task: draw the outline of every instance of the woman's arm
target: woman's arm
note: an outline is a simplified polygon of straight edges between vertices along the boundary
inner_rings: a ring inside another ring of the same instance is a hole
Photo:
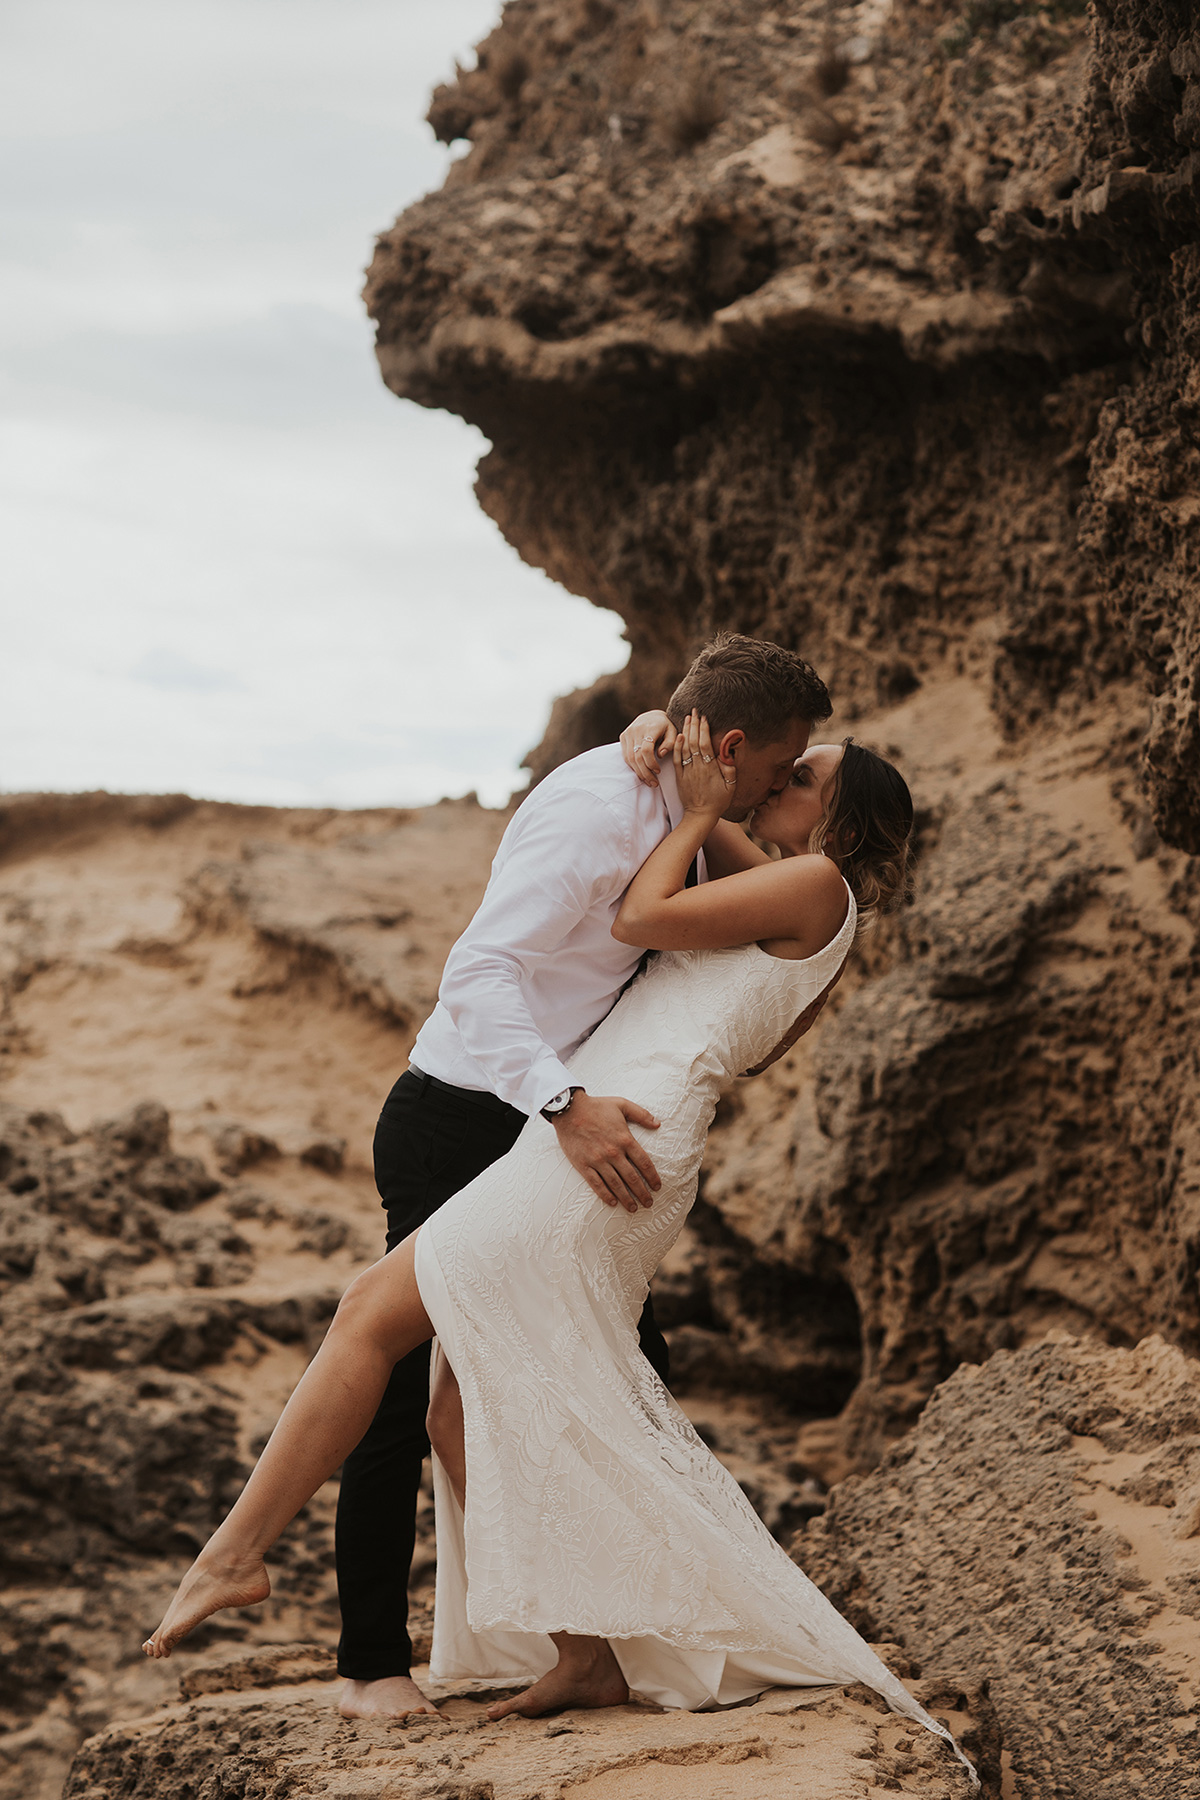
[[[660,710],[650,710],[637,716],[621,734],[620,745],[627,764],[645,785],[658,787],[658,760],[672,754],[676,736],[675,729],[667,714]],[[773,860],[749,839],[739,826],[718,817],[703,845],[708,875],[714,880]]]
[[[831,860],[819,855],[770,861],[688,890],[684,882],[694,854],[706,841],[729,799],[729,786],[719,761],[713,756],[707,725],[693,716],[676,740],[674,754],[680,797],[685,809],[682,821],[644,863],[626,893],[611,933],[620,942],[652,949],[720,948],[768,939],[794,945],[796,956],[813,955],[835,936],[847,913],[846,888]]]
[[[822,855],[802,856],[768,864],[686,890],[683,885],[692,857],[703,842],[703,832],[687,817],[649,857],[626,893],[611,933],[619,942],[656,950],[719,948],[773,939],[796,945],[796,956],[813,955],[832,940],[846,918],[847,900],[845,884],[833,863]]]
[[[710,879],[719,879],[749,869],[771,864],[774,860],[750,839],[741,826],[723,819],[718,818],[703,846],[707,869]]]

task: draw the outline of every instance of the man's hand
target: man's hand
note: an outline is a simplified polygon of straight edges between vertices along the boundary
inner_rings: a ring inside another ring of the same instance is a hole
[[[620,1097],[595,1097],[579,1090],[568,1110],[553,1121],[561,1147],[566,1157],[606,1205],[621,1205],[632,1214],[640,1207],[650,1207],[661,1182],[653,1163],[627,1129],[630,1121],[648,1129],[658,1129],[659,1122],[647,1109]]]
[[[643,785],[659,787],[659,762],[672,754],[676,735],[675,729],[666,713],[656,709],[638,715],[621,734],[620,744],[626,764],[635,771]]]

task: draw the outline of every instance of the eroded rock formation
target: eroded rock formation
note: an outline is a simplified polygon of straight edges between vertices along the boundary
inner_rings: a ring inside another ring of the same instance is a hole
[[[79,1137],[56,1115],[0,1107],[0,1313],[4,1351],[0,1387],[0,1642],[4,1645],[0,1793],[53,1800],[77,1741],[117,1710],[154,1704],[173,1684],[137,1664],[137,1644],[180,1562],[185,1562],[227,1509],[246,1473],[248,1449],[270,1425],[271,1388],[298,1374],[336,1305],[340,1284],[333,1272],[283,1293],[268,1280],[251,1283],[257,1261],[240,1222],[263,1207],[245,1186],[217,1199],[222,1185],[198,1158],[172,1153],[166,1109],[151,1103]],[[282,1557],[292,1607],[333,1622],[327,1504],[320,1503],[298,1524]],[[254,1621],[231,1619],[217,1637],[254,1635]],[[255,1372],[269,1371],[266,1393],[255,1395]],[[300,1211],[293,1208],[292,1232],[304,1235]]]
[[[1200,37],[1185,4],[911,1],[783,8],[745,0],[511,1],[470,71],[436,94],[429,119],[443,140],[471,140],[446,183],[382,235],[367,283],[383,377],[395,391],[476,420],[494,441],[479,470],[479,499],[524,557],[627,619],[630,667],[558,707],[533,771],[612,733],[634,705],[661,702],[695,643],[726,625],[802,647],[829,678],[842,724],[899,753],[923,814],[917,904],[875,947],[794,1077],[729,1100],[693,1235],[669,1275],[689,1365],[827,1409],[852,1392],[842,1447],[867,1464],[955,1364],[1059,1326],[1129,1343],[1151,1328],[1195,1349],[1200,1329],[1195,990],[1200,801],[1194,295]]]
[[[918,797],[920,852],[914,907],[872,935],[811,1039],[723,1103],[694,1219],[658,1284],[688,1407],[781,1537],[824,1507],[824,1484],[860,1469],[802,1540],[801,1557],[870,1633],[900,1639],[930,1681],[967,1663],[994,1681],[1014,1795],[1119,1795],[1126,1766],[1149,1798],[1190,1761],[1197,1695],[1178,1657],[1194,1637],[1195,1364],[1200,1341],[1200,1040],[1195,1007],[1200,890],[1196,179],[1200,152],[1200,35],[1184,0],[903,0],[771,8],[760,0],[511,0],[473,69],[433,99],[437,134],[472,142],[445,185],[382,236],[367,290],[390,387],[478,422],[491,438],[479,498],[524,557],[627,619],[630,667],[556,707],[535,775],[664,698],[698,639],[727,625],[803,647],[831,682],[838,719],[898,759]],[[432,999],[442,957],[476,902],[503,819],[468,805],[353,816],[87,796],[0,806],[0,1064],[7,1076],[0,1224],[6,1359],[0,1797],[52,1800],[80,1735],[171,1698],[171,1674],[135,1647],[195,1538],[217,1514],[379,1227],[366,1159],[374,1113]],[[317,1503],[282,1553],[280,1595],[261,1619],[231,1618],[179,1659],[189,1680],[224,1638],[264,1654],[150,1725],[118,1726],[84,1752],[70,1794],[179,1793],[218,1776],[232,1793],[309,1793],[339,1761],[356,1793],[403,1779],[464,1794],[649,1781],[744,1751],[758,1785],[828,1752],[829,1791],[937,1791],[944,1773],[853,1698],[775,1720],[620,1726],[616,1748],[522,1724],[505,1740],[344,1730],[312,1714],[319,1661],[272,1661],[262,1643],[333,1636],[327,1502]],[[999,1754],[984,1696],[972,1694],[981,1758]]]
[[[0,1794],[7,1800],[56,1800],[78,1742],[114,1717],[143,1713],[175,1694],[177,1669],[148,1662],[138,1650],[181,1570],[224,1511],[324,1330],[346,1280],[380,1250],[381,1220],[369,1168],[371,1121],[434,994],[440,960],[477,901],[502,821],[473,805],[355,815],[212,806],[182,797],[127,799],[100,795],[6,800],[0,808],[0,1071],[0,1516]],[[220,1620],[176,1659],[185,1674],[222,1644],[337,1635],[331,1536],[333,1497],[321,1494],[283,1544],[274,1599],[265,1610]],[[433,1545],[427,1506],[415,1575],[417,1636],[428,1627]]]
[[[91,1800],[116,1792],[125,1800],[190,1800],[208,1784],[241,1800],[295,1800],[338,1793],[361,1800],[387,1800],[399,1794],[459,1800],[563,1800],[570,1796],[650,1800],[677,1793],[693,1800],[722,1800],[733,1792],[764,1800],[791,1800],[801,1786],[807,1800],[869,1800],[884,1790],[934,1800],[967,1800],[968,1778],[938,1739],[887,1713],[868,1689],[773,1692],[733,1714],[658,1714],[637,1706],[565,1714],[549,1721],[514,1718],[489,1727],[478,1700],[449,1699],[442,1721],[340,1722],[330,1702],[328,1658],[302,1645],[209,1668],[200,1687],[184,1679],[185,1701],[141,1723],[120,1723],[83,1747],[64,1790],[64,1800]],[[911,1689],[970,1744],[993,1794],[999,1794],[999,1739],[985,1686],[968,1678],[910,1680]]]
[[[989,1683],[1003,1726],[1011,1792],[1026,1796],[1086,1796],[1088,1800],[1172,1800],[1195,1781],[1200,1658],[1200,1365],[1154,1338],[1126,1351],[1064,1339],[960,1369],[935,1395],[918,1425],[869,1477],[843,1482],[824,1517],[808,1526],[795,1546],[798,1558],[862,1630],[902,1619],[904,1648],[919,1660],[968,1666]]]
[[[512,0],[469,73],[435,95],[430,121],[441,138],[472,140],[443,190],[410,209],[380,241],[367,286],[384,378],[396,391],[475,419],[495,443],[480,469],[479,498],[525,557],[628,620],[631,669],[561,717],[537,765],[609,730],[631,701],[658,697],[692,645],[718,624],[802,643],[830,674],[844,709],[873,707],[958,661],[992,682],[1000,719],[1018,733],[1034,714],[1093,695],[1133,663],[1156,697],[1146,762],[1158,821],[1169,841],[1198,851],[1195,534],[1195,250],[1200,41],[1185,0],[1104,0],[1093,24],[1082,5],[901,0],[783,10],[752,0],[625,0],[622,4]]]
[[[860,972],[813,1044],[806,1082],[796,1068],[760,1093],[752,1083],[730,1098],[743,1109],[714,1137],[703,1201],[759,1261],[829,1282],[836,1317],[848,1285],[861,1321],[861,1378],[843,1417],[844,1445],[868,1464],[956,1363],[1035,1340],[1052,1326],[1129,1344],[1153,1328],[1194,1350],[1198,1323],[1194,1255],[1200,1175],[1194,1126],[1195,1026],[1190,990],[1193,933],[1172,880],[1173,857],[1142,858],[1108,791],[1107,726],[1077,729],[1060,756],[1041,743],[1027,756],[971,766],[952,736],[942,768],[920,759],[913,701],[887,728],[935,815],[916,905],[865,948]],[[799,1330],[821,1329],[820,1297],[802,1286],[793,1293]],[[786,1355],[788,1331],[756,1339],[759,1358]]]

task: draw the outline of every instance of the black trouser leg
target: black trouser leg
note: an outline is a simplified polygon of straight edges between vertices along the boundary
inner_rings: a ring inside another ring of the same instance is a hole
[[[669,1348],[654,1316],[652,1296],[648,1296],[639,1319],[639,1339],[641,1350],[665,1384],[669,1384]]]
[[[407,1590],[414,1545],[417,1501],[423,1462],[430,1449],[425,1424],[429,1398],[429,1348],[425,1344],[396,1365],[374,1421],[343,1467],[336,1522],[336,1564],[343,1626],[337,1666],[344,1677],[366,1681],[407,1674],[411,1665]],[[512,1147],[526,1118],[510,1106],[495,1110],[433,1086],[411,1071],[402,1076],[386,1099],[375,1133],[374,1152],[376,1182],[388,1219],[387,1250],[392,1250],[453,1195]]]
[[[414,1547],[417,1501],[423,1461],[430,1450],[425,1425],[429,1396],[429,1349],[423,1345],[395,1367],[374,1421],[343,1467],[336,1522],[336,1563],[343,1626],[338,1655],[339,1674],[365,1682],[410,1673],[412,1650],[407,1628],[409,1575]],[[386,1099],[376,1130],[374,1148],[376,1182],[388,1217],[387,1249],[392,1250],[452,1196],[511,1148],[526,1121],[523,1113],[495,1102],[488,1106],[436,1087],[411,1071],[402,1076]],[[665,1382],[668,1374],[667,1348],[648,1300],[639,1326],[643,1351]]]

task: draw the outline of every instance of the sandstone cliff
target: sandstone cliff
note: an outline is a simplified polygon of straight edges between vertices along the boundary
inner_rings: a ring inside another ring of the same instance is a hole
[[[184,1681],[184,1701],[142,1722],[122,1722],[88,1742],[72,1769],[62,1800],[187,1800],[207,1792],[250,1800],[388,1800],[401,1795],[418,1800],[795,1800],[874,1800],[885,1791],[935,1800],[969,1800],[968,1777],[943,1743],[886,1712],[868,1689],[776,1691],[731,1714],[663,1714],[635,1706],[563,1714],[549,1721],[512,1718],[489,1727],[477,1700],[449,1698],[440,1721],[340,1722],[331,1705],[329,1658],[303,1645],[214,1665],[200,1682]],[[968,1679],[911,1680],[913,1691],[966,1737],[988,1775],[999,1777],[998,1735],[985,1687]]]
[[[8,800],[0,804],[0,1544],[0,1793],[8,1800],[56,1800],[78,1742],[117,1715],[137,1715],[176,1695],[177,1670],[210,1660],[214,1645],[337,1637],[329,1492],[318,1497],[283,1544],[271,1607],[217,1621],[172,1666],[148,1663],[137,1648],[188,1560],[222,1514],[322,1334],[347,1279],[380,1251],[381,1218],[369,1166],[372,1122],[435,992],[441,960],[479,898],[503,819],[464,802],[415,813],[278,812],[168,798],[85,796]],[[417,1632],[428,1627],[433,1555],[428,1506],[415,1575]]]
[[[634,706],[661,702],[692,647],[717,625],[760,632],[804,649],[828,677],[844,727],[898,753],[922,809],[917,905],[872,951],[814,1048],[811,1082],[775,1078],[731,1100],[689,1251],[673,1275],[693,1355],[719,1365],[713,1327],[737,1340],[730,1375],[832,1407],[852,1395],[842,1447],[869,1463],[954,1365],[1059,1326],[1129,1343],[1150,1328],[1197,1347],[1200,1184],[1194,991],[1200,808],[1195,307],[1200,38],[1184,3],[907,0],[785,7],[744,0],[511,0],[472,69],[435,95],[429,120],[444,140],[471,140],[443,189],[412,208],[380,239],[366,289],[384,378],[395,391],[476,420],[494,442],[479,469],[478,497],[524,557],[628,620],[629,669],[559,705],[533,770],[611,734]]]
[[[803,647],[835,690],[836,721],[898,758],[919,800],[920,860],[914,906],[871,938],[810,1040],[724,1101],[692,1227],[658,1282],[686,1404],[780,1537],[824,1509],[796,1552],[870,1633],[896,1640],[947,1709],[964,1706],[989,1780],[1005,1737],[1005,1798],[1176,1793],[1195,1721],[1194,1362],[1200,1339],[1200,1123],[1195,999],[1200,890],[1195,299],[1200,40],[1183,0],[926,0],[770,7],[753,0],[511,0],[473,69],[433,98],[434,129],[472,144],[446,184],[382,235],[367,289],[389,386],[477,421],[491,438],[479,498],[524,556],[628,620],[630,668],[557,706],[535,775],[664,697],[697,639],[726,624]],[[81,1735],[175,1699],[172,1670],[140,1661],[135,1645],[192,1544],[216,1516],[379,1226],[367,1161],[373,1115],[433,997],[440,960],[477,899],[503,819],[468,805],[354,816],[83,796],[0,808],[3,1314],[6,1360],[0,1796],[53,1800]],[[314,1641],[333,1638],[328,1498],[318,1499],[285,1546],[272,1608],[223,1621],[178,1661],[194,1686],[181,1707],[101,1734],[80,1756],[70,1794],[241,1792],[611,1792],[764,1793],[821,1754],[830,1792],[935,1791],[944,1775],[859,1705],[660,1732],[634,1718],[603,1743],[526,1732],[488,1747],[408,1733],[403,1746],[313,1720]]]
[[[1038,1347],[962,1368],[938,1392],[915,1429],[868,1478],[847,1480],[796,1545],[796,1555],[861,1629],[871,1631],[880,1616],[904,1620],[907,1653],[944,1667],[948,1657],[988,1681],[1004,1730],[1005,1794],[1079,1797],[1089,1800],[1170,1800],[1195,1788],[1200,1659],[1200,1365],[1154,1338],[1127,1352],[1057,1337]]]

